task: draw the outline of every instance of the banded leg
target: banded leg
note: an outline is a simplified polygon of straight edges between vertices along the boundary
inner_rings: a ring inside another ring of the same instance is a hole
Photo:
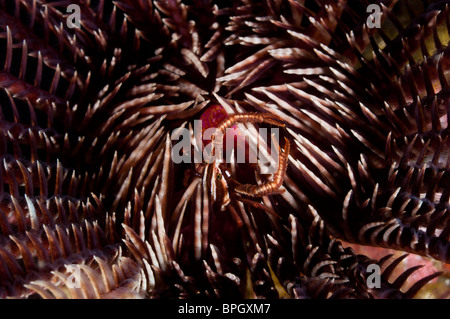
[[[274,175],[273,181],[265,183],[261,185],[253,185],[251,184],[239,185],[234,188],[235,192],[252,197],[260,197],[269,195],[280,194],[284,193],[284,189],[280,190],[281,185],[282,186],[286,172],[288,164],[288,159],[290,148],[290,143],[285,137],[285,146],[283,152],[280,147],[279,163],[277,171]]]

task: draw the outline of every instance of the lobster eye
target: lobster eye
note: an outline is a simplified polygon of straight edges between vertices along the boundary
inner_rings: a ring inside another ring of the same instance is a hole
[[[216,177],[217,180],[221,180],[222,178],[222,174],[218,173],[217,172]]]

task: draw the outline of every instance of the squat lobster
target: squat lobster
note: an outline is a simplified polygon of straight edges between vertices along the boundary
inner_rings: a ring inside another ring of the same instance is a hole
[[[285,146],[283,150],[279,149],[279,163],[277,171],[275,172],[273,180],[260,185],[245,184],[243,185],[234,180],[229,179],[236,185],[232,188],[237,194],[253,197],[259,197],[283,193],[285,189],[281,189],[288,164],[288,159],[290,148],[290,142],[285,138]],[[283,121],[279,116],[269,113],[244,113],[232,115],[222,122],[220,123],[212,137],[212,154],[223,147],[223,137],[226,133],[226,129],[237,123],[266,123],[276,125],[281,127],[285,127]],[[222,203],[221,207],[222,211],[229,202],[229,196],[223,194],[223,189],[220,195],[224,198],[219,198],[216,193],[216,187],[213,187],[212,191],[212,195],[215,200]],[[222,174],[211,174],[209,178],[213,178],[221,177],[217,184],[227,183],[223,178]],[[210,185],[216,185],[216,182],[211,182]],[[228,171],[227,177],[231,176]],[[221,170],[218,166],[216,169]],[[227,184],[225,188],[229,188]],[[216,165],[214,161],[214,168]]]

